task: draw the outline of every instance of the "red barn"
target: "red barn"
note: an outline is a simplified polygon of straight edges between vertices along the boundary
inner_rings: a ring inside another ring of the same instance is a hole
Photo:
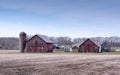
[[[34,36],[27,41],[26,40],[26,44],[25,51],[28,52],[52,52],[53,44],[49,39],[43,36],[36,35]]]
[[[78,47],[78,52],[101,52],[101,48],[100,44],[99,44],[94,41],[90,39],[87,39],[81,43],[78,44],[72,47],[74,48],[75,46]]]
[[[53,52],[53,48],[54,46],[51,40],[49,40],[49,38],[45,36],[39,35],[35,35],[32,37],[28,39],[26,38],[26,34],[25,33],[21,33],[20,36],[21,36],[20,41],[20,46],[21,52]]]

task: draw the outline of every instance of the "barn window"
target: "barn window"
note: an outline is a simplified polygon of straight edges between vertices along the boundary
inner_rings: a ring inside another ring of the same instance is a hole
[[[35,44],[38,44],[37,40],[36,42],[35,40]]]
[[[88,50],[90,47],[89,43],[87,46]]]

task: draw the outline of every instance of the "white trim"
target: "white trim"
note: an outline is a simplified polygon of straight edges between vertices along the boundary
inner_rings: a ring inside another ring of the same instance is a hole
[[[101,50],[101,45],[99,48],[99,53],[103,52]]]

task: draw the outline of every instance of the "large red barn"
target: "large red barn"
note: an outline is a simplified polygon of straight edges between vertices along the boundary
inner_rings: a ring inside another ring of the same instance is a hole
[[[25,39],[27,37],[25,36],[26,37],[22,36],[22,38],[19,39],[24,39],[26,40],[21,41],[23,40],[20,41],[21,45],[20,43],[21,46],[20,46],[22,51],[23,48],[23,51],[20,52],[53,52],[53,48],[54,46],[51,40],[49,40],[49,38],[45,36],[39,35],[34,35],[34,36],[28,39]],[[22,35],[23,35],[23,33],[21,34]],[[24,34],[25,34],[26,33],[24,33]]]

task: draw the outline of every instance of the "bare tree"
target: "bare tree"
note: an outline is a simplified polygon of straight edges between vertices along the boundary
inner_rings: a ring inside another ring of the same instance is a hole
[[[58,45],[72,45],[73,44],[71,40],[71,38],[67,37],[58,37],[57,40]]]

